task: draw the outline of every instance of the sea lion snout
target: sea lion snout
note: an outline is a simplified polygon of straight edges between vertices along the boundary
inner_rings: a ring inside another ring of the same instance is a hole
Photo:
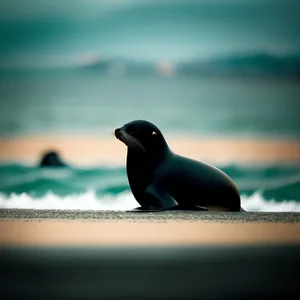
[[[127,145],[126,138],[124,136],[124,131],[122,127],[120,128],[115,129],[115,137],[126,145]]]
[[[115,135],[118,140],[121,136],[121,128],[117,128],[116,130],[115,128]]]

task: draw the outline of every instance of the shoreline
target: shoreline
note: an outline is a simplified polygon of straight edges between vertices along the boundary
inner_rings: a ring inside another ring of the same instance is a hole
[[[50,150],[54,150],[58,151],[66,162],[72,164],[101,164],[124,165],[126,161],[126,147],[113,137],[101,136],[89,136],[62,136],[58,137],[52,136],[43,136],[20,137],[0,138],[0,161],[7,161],[16,162],[20,161],[32,163],[37,163],[44,152]],[[173,151],[181,155],[187,156],[195,159],[215,163],[242,162],[249,163],[258,162],[256,163],[292,162],[290,163],[300,162],[300,141],[296,140],[275,140],[257,139],[211,138],[170,136],[165,138]]]

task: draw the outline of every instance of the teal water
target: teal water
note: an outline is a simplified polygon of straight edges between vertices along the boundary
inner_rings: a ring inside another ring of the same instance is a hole
[[[98,166],[86,168],[73,167],[59,168],[43,168],[19,164],[0,164],[0,172],[2,175],[0,179],[0,192],[7,194],[20,194],[25,193],[36,199],[43,197],[50,191],[58,196],[62,196],[81,194],[91,191],[95,192],[96,196],[100,198],[106,195],[116,195],[125,191],[130,191],[126,174],[125,167],[112,167]],[[265,199],[278,201],[287,200],[296,200],[300,202],[300,165],[266,165],[262,166],[258,165],[254,166],[233,164],[217,166],[230,176],[236,183],[241,193],[248,196],[260,190]]]
[[[134,119],[144,119],[152,121],[160,127],[164,133],[180,133],[194,135],[220,136],[283,138],[287,137],[300,138],[300,88],[299,81],[295,80],[267,78],[240,78],[188,76],[175,76],[171,77],[153,76],[124,76],[120,77],[106,76],[92,72],[66,74],[56,73],[44,75],[0,76],[0,97],[1,101],[0,120],[0,136],[7,136],[51,133],[58,134],[67,133],[110,134],[117,126]]]
[[[87,168],[42,168],[17,164],[1,164],[0,169],[0,207],[63,209],[131,209],[138,205],[132,196],[124,167],[112,167],[98,166]],[[300,165],[267,165],[263,166],[231,165],[218,166],[236,182],[242,197],[242,206],[249,211],[300,211]]]

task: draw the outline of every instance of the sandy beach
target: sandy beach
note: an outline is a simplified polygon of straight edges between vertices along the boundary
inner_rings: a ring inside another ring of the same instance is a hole
[[[61,136],[57,137],[53,136],[36,136],[28,137],[0,138],[0,160],[13,161],[25,161],[33,163],[38,161],[42,153],[50,149],[54,149],[58,151],[67,162],[78,164],[124,164],[126,157],[126,147],[112,136]],[[189,137],[167,136],[166,138],[172,150],[180,154],[196,159],[217,163],[240,162],[262,162],[266,163],[281,162],[300,162],[300,142],[295,140],[237,139],[226,138],[222,139],[214,139],[195,137]]]
[[[184,245],[189,246],[193,245],[252,244],[300,243],[300,213],[208,213],[204,214],[192,212],[170,212],[145,214],[107,211],[92,211],[20,210],[2,210],[0,217],[0,244],[15,245],[31,245],[42,246],[57,245],[61,246],[76,245],[93,246],[156,245]]]
[[[286,299],[296,299],[297,289],[297,273],[300,263],[299,257],[300,241],[300,213],[214,213],[170,212],[145,214],[107,211],[73,211],[8,209],[0,211],[0,275],[2,279],[0,286],[0,298],[6,299],[30,297],[36,299],[121,299],[245,299],[273,298],[279,295]]]

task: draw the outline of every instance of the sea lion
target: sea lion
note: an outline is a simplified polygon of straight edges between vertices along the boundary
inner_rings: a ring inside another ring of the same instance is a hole
[[[59,152],[53,151],[49,151],[44,154],[43,155],[39,164],[40,167],[65,167],[68,165],[63,162],[58,153]]]
[[[172,152],[160,130],[153,124],[144,120],[138,120],[127,123],[120,128],[115,129],[115,136],[127,146],[127,158],[126,167],[130,188],[136,200],[141,206],[131,211],[149,212],[152,211],[175,210],[225,211],[230,211],[235,212],[242,211],[239,192],[235,184],[230,177],[217,168],[208,164],[184,157]]]

